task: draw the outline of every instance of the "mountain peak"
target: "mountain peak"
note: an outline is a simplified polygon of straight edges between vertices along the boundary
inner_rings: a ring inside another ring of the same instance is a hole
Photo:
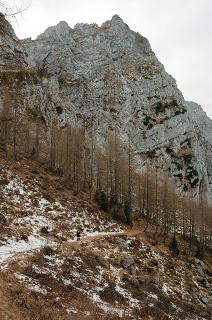
[[[116,22],[120,22],[124,23],[123,19],[118,15],[116,13],[114,16],[113,14],[111,21]]]
[[[126,32],[126,30],[130,30],[129,26],[127,25],[119,15],[116,14],[112,16],[111,20],[107,21],[101,25],[104,27],[108,27],[112,29],[113,30],[120,32]]]
[[[70,30],[70,28],[67,22],[65,21],[60,21],[56,26],[60,28],[66,29]]]
[[[37,37],[37,39],[41,39],[49,37],[55,37],[53,38],[60,36],[58,37],[64,36],[70,33],[71,28],[70,27],[66,21],[60,21],[57,25],[47,28],[42,34]]]

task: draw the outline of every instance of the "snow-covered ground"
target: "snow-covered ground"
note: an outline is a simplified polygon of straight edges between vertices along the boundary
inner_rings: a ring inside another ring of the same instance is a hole
[[[46,243],[46,240],[37,238],[31,235],[29,237],[27,242],[23,240],[18,241],[14,238],[8,240],[7,243],[1,246],[0,247],[0,265],[3,261],[4,262],[10,258],[11,257],[19,253],[23,253],[28,252],[33,250],[42,248]]]

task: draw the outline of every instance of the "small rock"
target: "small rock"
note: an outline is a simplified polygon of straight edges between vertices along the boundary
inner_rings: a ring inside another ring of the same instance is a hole
[[[134,259],[130,256],[127,256],[123,258],[122,263],[123,268],[125,268],[126,269],[135,264],[135,263]]]
[[[116,243],[118,247],[122,250],[128,250],[128,244],[125,240],[120,238],[120,239],[117,240]]]
[[[197,258],[195,258],[194,263],[196,266],[201,266],[204,270],[205,266],[204,262],[200,260]]]
[[[209,302],[208,298],[203,297],[202,299],[201,297],[201,301],[205,304],[208,304]]]
[[[25,302],[25,308],[29,310],[30,312],[32,310],[31,305],[29,303]]]
[[[140,286],[138,279],[137,279],[133,277],[125,276],[123,279],[125,282],[138,289]]]

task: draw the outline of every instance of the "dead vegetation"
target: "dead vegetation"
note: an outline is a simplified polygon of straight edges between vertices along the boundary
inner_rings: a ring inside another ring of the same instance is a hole
[[[2,240],[13,235],[26,241],[34,229],[34,225],[18,225],[15,219],[30,219],[37,216],[36,212],[43,195],[48,202],[43,208],[42,215],[49,218],[55,212],[49,221],[55,227],[40,227],[37,232],[39,236],[48,239],[45,246],[38,251],[26,253],[19,253],[11,260],[0,274],[1,284],[0,294],[2,298],[0,304],[1,316],[3,320],[25,318],[30,320],[57,319],[120,319],[119,312],[122,312],[122,319],[165,319],[170,314],[174,320],[187,318],[193,320],[196,315],[210,320],[209,311],[200,300],[208,297],[207,286],[211,276],[210,257],[206,251],[203,271],[199,271],[202,262],[196,262],[195,257],[191,252],[189,245],[181,236],[177,236],[180,253],[178,257],[169,250],[170,236],[165,237],[155,233],[155,227],[150,225],[147,232],[144,232],[145,220],[139,218],[135,224],[127,228],[122,224],[124,232],[107,236],[95,235],[88,237],[84,236],[81,242],[67,242],[74,235],[70,232],[73,226],[79,227],[80,220],[85,230],[85,224],[89,222],[89,231],[101,231],[100,227],[108,225],[107,231],[113,231],[118,225],[110,221],[107,213],[99,212],[89,195],[84,192],[80,199],[65,187],[59,191],[57,185],[63,182],[63,177],[59,177],[43,167],[38,167],[36,163],[23,161],[15,163],[2,160],[1,164],[4,169],[1,174],[3,190],[13,178],[6,175],[5,168],[10,168],[10,172],[15,174],[16,182],[20,183],[18,191],[16,184],[13,190],[9,190],[10,202],[13,198],[22,200],[16,207],[7,207],[6,201],[4,214],[8,224],[1,231]],[[33,204],[33,211],[23,209],[24,201],[27,197],[28,189],[31,193],[29,197]],[[127,257],[131,257],[134,261],[130,267],[123,268],[123,259]],[[80,218],[71,227],[67,227],[69,222],[76,219],[76,211]],[[199,272],[204,272],[208,280],[204,283]],[[58,203],[62,204],[67,210],[62,209]],[[81,216],[82,210],[86,210],[86,214]],[[31,181],[35,181],[36,189]],[[70,210],[74,210],[69,217]]]

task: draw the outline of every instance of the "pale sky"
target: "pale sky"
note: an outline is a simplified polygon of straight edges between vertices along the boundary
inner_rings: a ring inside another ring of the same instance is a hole
[[[148,38],[152,47],[158,58],[164,65],[166,69],[177,81],[179,89],[183,92],[185,99],[200,103],[212,120],[212,74],[212,32],[212,0],[31,0],[31,5],[28,10],[23,13],[23,17],[19,19],[19,24],[13,23],[17,35],[21,38],[31,37],[34,38],[48,27],[56,24],[63,19],[72,27],[79,22],[100,24],[105,21],[110,19],[114,14],[118,14],[129,26],[133,30]],[[20,3],[27,2],[27,0],[16,0],[17,5]],[[15,0],[4,0],[8,3]]]

